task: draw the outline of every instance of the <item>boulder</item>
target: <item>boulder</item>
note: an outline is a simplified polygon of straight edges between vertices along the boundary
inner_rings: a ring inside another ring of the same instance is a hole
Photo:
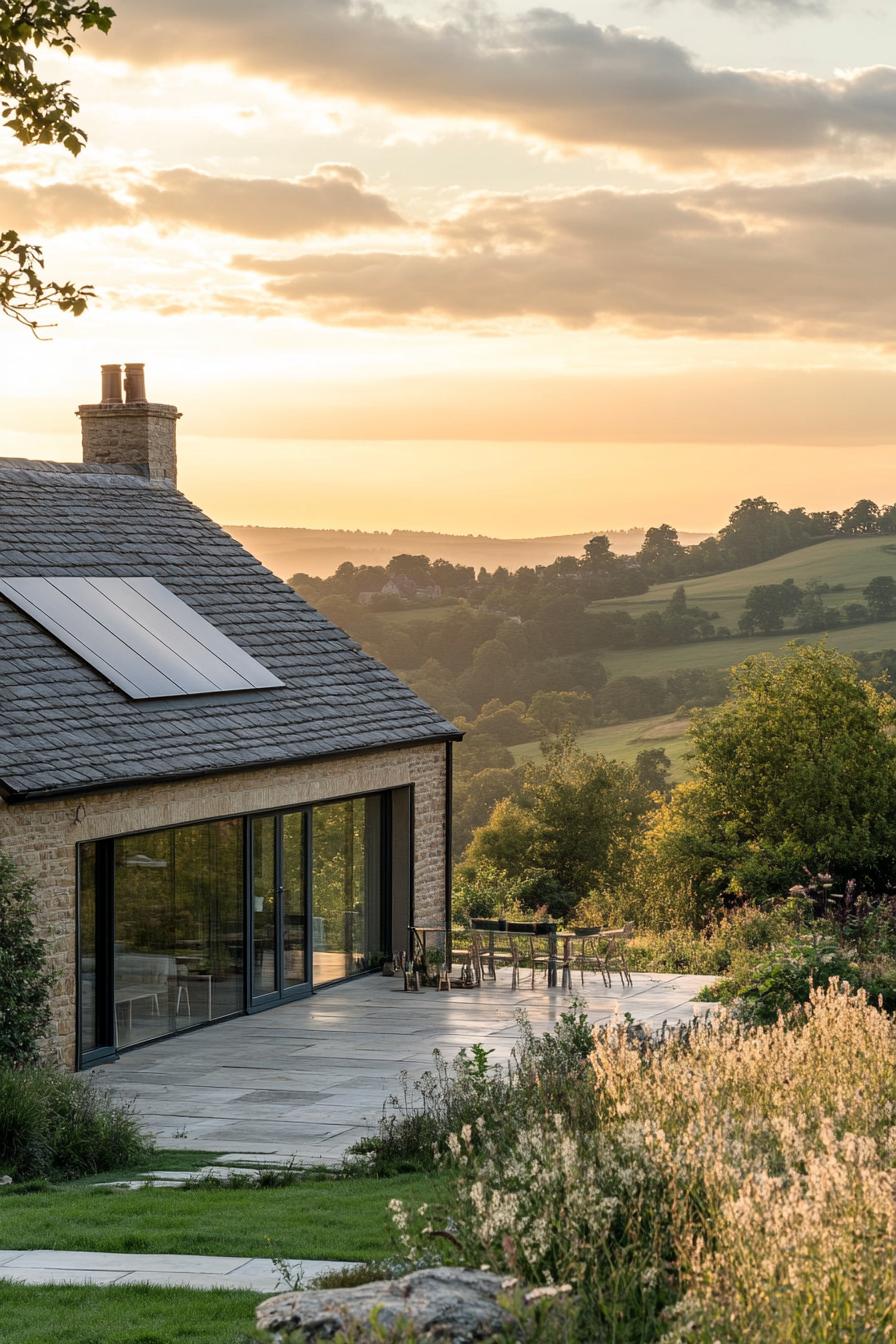
[[[395,1280],[382,1280],[342,1289],[312,1289],[281,1294],[262,1303],[256,1313],[257,1325],[272,1335],[275,1344],[287,1344],[291,1334],[300,1332],[304,1341],[330,1340],[342,1329],[360,1342],[384,1338],[382,1333],[375,1335],[370,1328],[371,1316],[376,1310],[378,1330],[386,1334],[403,1324],[412,1326],[420,1341],[450,1341],[454,1344],[473,1344],[513,1327],[513,1319],[497,1300],[513,1288],[515,1282],[492,1273],[461,1268],[439,1267],[415,1271]]]

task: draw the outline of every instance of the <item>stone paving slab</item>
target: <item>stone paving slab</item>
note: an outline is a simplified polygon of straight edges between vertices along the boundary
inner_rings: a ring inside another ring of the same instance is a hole
[[[51,1285],[71,1285],[75,1286],[106,1285],[110,1286],[120,1281],[122,1276],[114,1272],[82,1270],[42,1269],[16,1270],[10,1266],[0,1266],[0,1281],[20,1284],[26,1286]]]
[[[432,1051],[437,1048],[449,1063],[461,1047],[479,1042],[492,1052],[491,1063],[506,1063],[520,1034],[515,1015],[524,1008],[536,1034],[550,1030],[575,996],[585,1004],[591,1023],[605,1022],[623,1014],[656,1027],[712,1010],[712,1005],[693,1003],[693,998],[713,977],[633,973],[631,987],[615,983],[608,989],[599,976],[587,975],[584,986],[548,988],[542,975],[534,987],[511,991],[509,969],[476,991],[441,993],[431,990],[406,994],[396,978],[367,976],[263,1013],[231,1020],[188,1035],[138,1048],[91,1072],[96,1081],[132,1103],[147,1129],[167,1148],[221,1151],[231,1163],[239,1153],[254,1166],[293,1160],[300,1165],[337,1163],[350,1145],[373,1131],[390,1099],[403,1093],[403,1072],[411,1085],[432,1065]]]
[[[39,1250],[35,1251],[0,1251],[0,1281],[24,1284],[48,1284],[105,1285],[142,1284],[191,1288],[223,1288],[268,1293],[286,1290],[291,1280],[309,1284],[320,1275],[346,1266],[346,1262],[327,1260],[290,1260],[283,1263],[289,1280],[284,1279],[281,1268],[271,1260],[254,1257],[236,1257],[118,1254],[110,1253]]]

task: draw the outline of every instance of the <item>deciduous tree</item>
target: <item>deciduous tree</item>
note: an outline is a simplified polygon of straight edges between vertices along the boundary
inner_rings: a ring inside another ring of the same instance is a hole
[[[612,890],[626,872],[640,820],[650,804],[646,793],[630,766],[579,750],[571,734],[565,734],[547,748],[544,761],[525,766],[518,796],[498,802],[486,826],[476,832],[463,860],[466,868],[489,863],[510,879],[522,878],[537,872],[550,873],[561,887],[581,899],[598,889]]]
[[[95,29],[108,32],[115,12],[97,0],[34,0],[18,4],[4,0],[0,5],[0,115],[5,126],[22,144],[60,145],[76,156],[86,142],[86,135],[74,122],[80,106],[67,81],[50,82],[39,77],[36,54],[42,47],[72,54],[78,44],[76,33]],[[44,260],[40,246],[23,241],[13,229],[0,233],[0,311],[36,333],[43,324],[39,317],[50,308],[79,315],[93,296],[92,287],[48,280],[43,277]]]
[[[873,578],[863,591],[863,595],[873,619],[879,620],[888,619],[896,613],[896,581],[890,576],[884,575]]]
[[[860,679],[854,660],[821,644],[793,648],[782,658],[758,654],[733,670],[731,696],[718,710],[698,711],[692,727],[694,781],[678,789],[653,822],[645,839],[642,888],[657,923],[687,918],[697,923],[714,914],[725,892],[758,898],[783,895],[791,884],[827,867],[840,881],[852,877],[877,885],[896,877],[896,836],[891,819],[896,811],[896,743],[890,733],[896,717],[896,701]]]

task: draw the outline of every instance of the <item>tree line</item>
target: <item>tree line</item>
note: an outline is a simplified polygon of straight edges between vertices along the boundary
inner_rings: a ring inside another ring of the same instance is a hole
[[[815,874],[826,874],[834,889],[842,892],[847,882],[860,891],[892,894],[896,887],[896,840],[890,821],[896,802],[896,704],[888,687],[868,681],[862,673],[889,672],[896,663],[896,651],[857,660],[819,645],[806,645],[779,657],[754,655],[730,673],[729,694],[719,708],[695,714],[690,728],[695,778],[672,789],[660,786],[647,758],[631,766],[582,751],[569,731],[545,744],[543,759],[518,769],[462,851],[456,885],[458,914],[494,914],[504,910],[540,911],[591,925],[635,917],[640,926],[705,928],[737,904],[773,901]]]
[[[801,588],[790,578],[778,584],[757,585],[750,589],[745,600],[745,609],[739,620],[739,630],[746,634],[781,632],[786,618],[793,617],[795,630],[805,632],[827,629],[844,624],[857,624],[890,619],[896,616],[896,581],[890,575],[881,575],[872,579],[861,592],[866,601],[845,603],[840,607],[827,605],[824,600],[827,594],[843,591],[844,585],[813,581]]]
[[[530,614],[534,602],[574,591],[586,602],[643,594],[652,584],[689,579],[742,568],[836,537],[896,536],[896,504],[881,506],[866,498],[841,511],[809,511],[800,507],[786,510],[761,496],[739,502],[718,534],[688,547],[681,544],[677,529],[666,523],[648,528],[639,551],[633,556],[615,556],[609,538],[601,534],[591,539],[581,556],[562,556],[547,565],[525,566],[513,572],[502,566],[491,572],[421,555],[397,555],[384,566],[358,565],[346,561],[327,579],[297,573],[291,582],[312,601],[339,597],[357,603],[364,595],[374,611],[404,607],[408,599],[381,592],[391,579],[403,579],[423,590],[439,587],[444,602],[462,598],[473,605],[517,615]]]

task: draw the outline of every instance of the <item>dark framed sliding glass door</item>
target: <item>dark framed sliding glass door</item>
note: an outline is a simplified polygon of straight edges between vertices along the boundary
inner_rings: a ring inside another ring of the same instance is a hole
[[[237,816],[84,842],[78,846],[78,1056],[81,1066],[97,1063],[122,1050],[247,1011],[260,1009],[379,967],[391,948],[395,905],[400,946],[410,910],[410,850],[399,853],[397,879],[393,869],[393,834],[396,817],[391,793],[360,796],[263,814]]]
[[[314,807],[312,816],[312,892],[313,980],[316,988],[381,966],[392,934],[387,926],[384,875],[384,799],[377,794]]]
[[[279,999],[295,995],[308,986],[308,875],[307,812],[297,811],[250,818],[249,823],[249,850],[250,1004],[254,1007],[265,1006]]]
[[[245,1010],[243,819],[234,818],[85,843],[79,846],[79,980],[78,1011],[79,1058],[82,1064],[98,1061],[103,1055],[237,1014]]]

